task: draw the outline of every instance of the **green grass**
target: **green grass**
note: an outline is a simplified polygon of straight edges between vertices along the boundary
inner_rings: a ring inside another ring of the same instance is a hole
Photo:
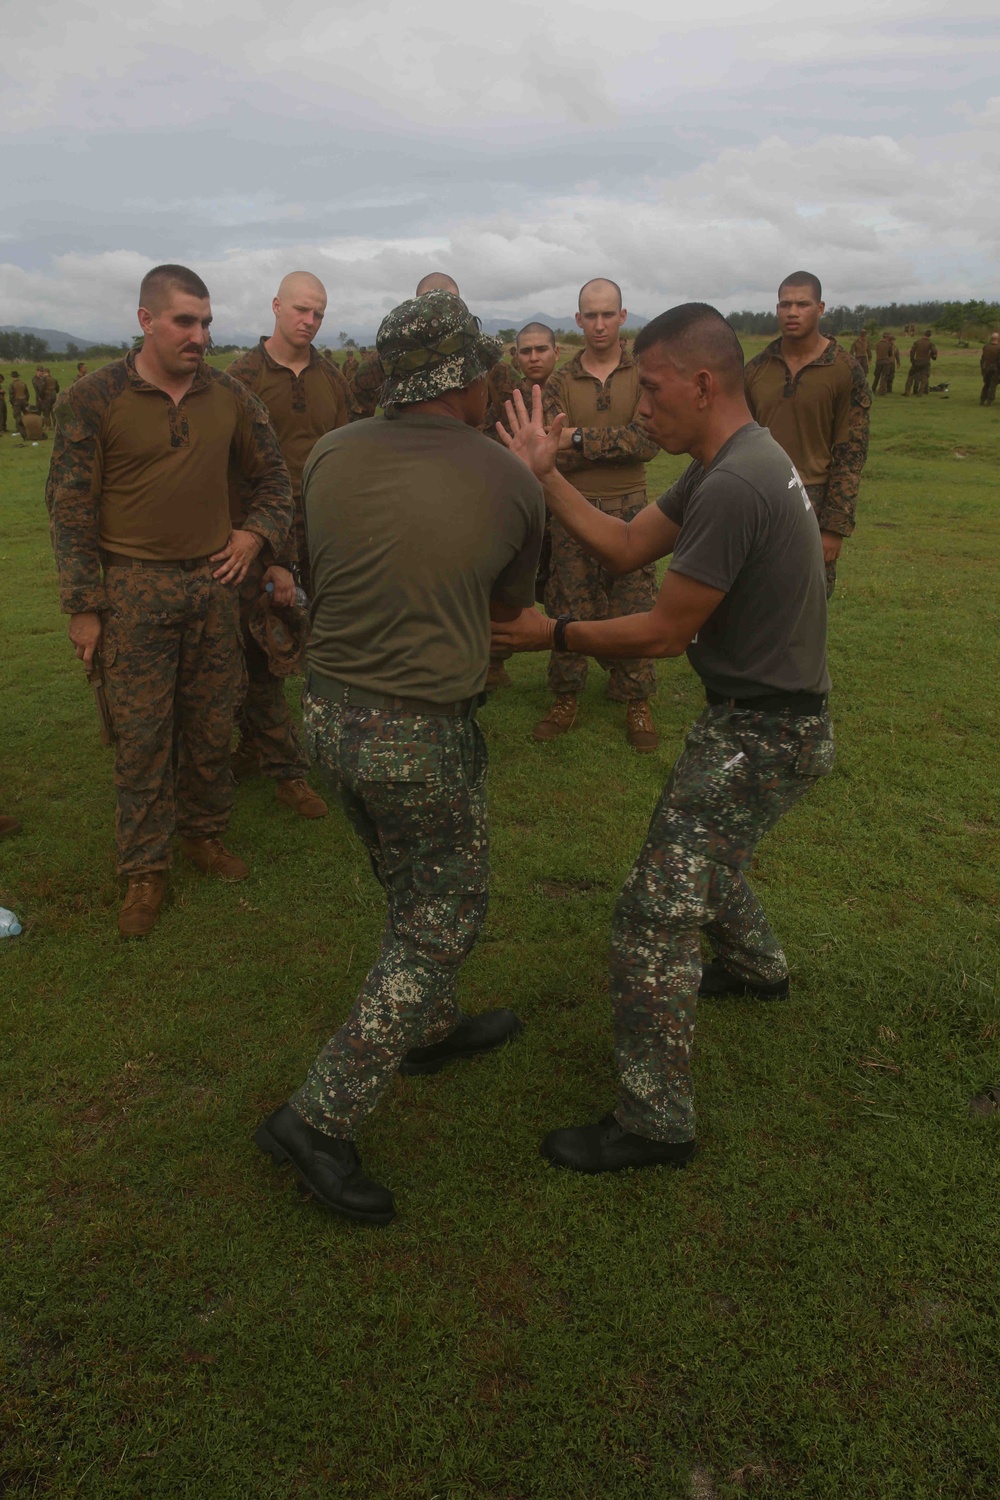
[[[260,782],[238,789],[230,844],[252,861],[252,878],[238,887],[215,886],[178,864],[160,927],[142,944],[117,941],[110,762],[58,611],[42,496],[48,452],[0,439],[2,602],[0,809],[23,819],[25,833],[0,845],[0,903],[16,909],[27,931],[0,946],[4,1254],[0,1271],[0,1494],[92,1497],[385,1497],[389,1500],[606,1500],[787,1495],[880,1500],[995,1496],[1000,1478],[997,1287],[999,1121],[966,1118],[968,1097],[999,1072],[996,820],[1000,409],[979,410],[977,351],[946,351],[938,363],[951,397],[878,403],[856,537],[846,545],[829,633],[839,760],[835,774],[764,843],[753,877],[790,956],[795,990],[788,1005],[704,1004],[695,1059],[701,1152],[691,1169],[588,1181],[547,1168],[535,1150],[545,1129],[593,1118],[608,1106],[612,1077],[605,971],[610,908],[700,694],[685,661],[661,666],[658,757],[634,758],[595,667],[578,730],[545,748],[528,734],[546,701],[542,660],[514,660],[515,688],[487,706],[495,871],[489,927],[462,980],[467,1007],[512,1004],[528,1023],[523,1042],[502,1055],[428,1080],[398,1081],[362,1136],[366,1165],[396,1192],[400,1217],[387,1231],[359,1231],[327,1217],[251,1146],[253,1126],[289,1092],[349,1006],[379,938],[381,900],[340,815],[310,826],[278,808]],[[658,460],[654,481],[677,473],[679,460]]]

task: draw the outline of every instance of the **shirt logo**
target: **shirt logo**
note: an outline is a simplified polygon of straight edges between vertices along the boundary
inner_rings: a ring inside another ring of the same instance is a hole
[[[794,465],[791,465],[791,477],[787,487],[790,491],[797,485],[802,496],[806,510],[811,508],[809,497]]]

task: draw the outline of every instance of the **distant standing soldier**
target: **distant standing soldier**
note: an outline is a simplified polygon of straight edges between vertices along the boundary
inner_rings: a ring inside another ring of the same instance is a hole
[[[353,350],[349,350],[347,356],[342,367],[342,373],[345,379],[349,382],[353,379],[357,372],[359,367],[358,361]]]
[[[87,374],[87,368],[85,362],[81,362],[77,364],[77,372],[72,383],[74,384],[81,379]]]
[[[980,406],[993,405],[1000,373],[1000,332],[993,332],[988,342],[983,346],[980,365],[983,384],[980,400]]]
[[[900,363],[899,352],[890,333],[884,332],[875,349],[875,366],[873,388],[873,395],[891,394],[895,372]]]
[[[938,352],[932,340],[932,330],[927,330],[924,335],[916,340],[910,349],[910,365],[903,394],[908,397],[912,392],[915,396],[928,395],[931,361],[937,360]]]
[[[282,556],[291,524],[292,502],[288,473],[265,409],[241,384],[204,362],[212,317],[208,291],[198,275],[181,265],[156,266],[142,280],[138,313],[143,345],[74,384],[59,406],[47,494],[63,612],[70,614],[69,639],[88,670],[100,651],[108,704],[117,735],[116,766],[118,871],[129,881],[118,924],[122,936],[141,936],[153,928],[161,907],[175,828],[185,856],[204,872],[229,881],[247,877],[247,866],[222,845],[233,798],[229,759],[234,710],[242,675],[239,647],[239,585],[259,552]],[[233,529],[229,509],[230,469],[252,490],[244,524]]]
[[[21,431],[21,416],[30,404],[30,392],[26,383],[19,375],[18,370],[12,370],[9,391],[11,411],[16,429]]]
[[[53,426],[53,413],[57,396],[60,390],[59,383],[47,367],[43,370],[42,393],[39,408],[45,429],[51,430]]]
[[[785,278],[778,291],[777,315],[782,335],[746,365],[747,403],[756,420],[768,430],[792,460],[816,513],[822,538],[828,598],[833,594],[837,565],[844,538],[853,534],[859,483],[868,452],[871,393],[860,365],[831,337],[818,330],[824,307],[820,281],[811,273],[798,271]]]
[[[866,376],[869,372],[870,356],[870,347],[867,332],[862,330],[855,339],[851,347],[850,353],[857,361]]]
[[[347,383],[334,363],[318,356],[313,345],[325,315],[328,295],[322,282],[311,273],[299,271],[285,276],[272,303],[275,331],[228,367],[228,374],[246,385],[267,408],[289,472],[295,508],[292,558],[307,594],[311,587],[308,553],[301,507],[301,475],[306,462],[318,438],[348,423]],[[276,799],[306,818],[325,816],[327,805],[307,782],[309,762],[291,718],[282,680],[271,673],[266,653],[250,633],[250,617],[261,590],[272,582],[276,604],[291,604],[294,597],[294,580],[285,568],[253,562],[241,587],[241,622],[248,679],[247,694],[238,716],[241,743],[234,757],[235,774],[261,773],[274,781]],[[241,506],[237,503],[233,523],[241,524]]]
[[[525,467],[481,435],[487,399],[486,377],[499,355],[499,341],[484,336],[461,299],[437,291],[406,301],[386,316],[377,335],[387,401],[386,417],[348,426],[320,440],[305,470],[303,489],[315,591],[304,709],[310,748],[336,787],[345,815],[369,855],[387,907],[381,952],[362,983],[352,1011],[310,1068],[302,1087],[257,1129],[255,1141],[277,1163],[289,1162],[318,1200],[339,1215],[369,1223],[387,1223],[396,1211],[391,1192],[363,1174],[355,1137],[395,1074],[420,1075],[500,1047],[523,1029],[510,1009],[465,1016],[457,1004],[455,984],[486,918],[489,866],[486,802],[487,748],[474,716],[487,667],[490,621],[533,613],[534,579],[543,522],[542,488]]]
[[[2,372],[0,372],[0,435],[5,435],[7,431],[7,416],[8,418],[6,393],[4,387],[4,378]]]
[[[40,411],[45,384],[45,369],[40,363],[36,368],[36,370],[31,382],[35,399],[34,404]]]
[[[605,278],[595,278],[580,289],[576,319],[584,334],[584,348],[550,377],[544,389],[544,407],[547,426],[563,413],[565,420],[560,439],[559,467],[594,508],[629,524],[647,505],[645,465],[659,452],[636,419],[639,400],[638,370],[618,335],[626,316],[619,285]],[[612,574],[586,550],[558,518],[551,519],[551,566],[544,607],[552,618],[567,614],[582,620],[612,619],[651,609],[656,591],[653,563],[622,575]],[[642,754],[656,750],[658,739],[648,702],[656,689],[656,669],[652,659],[616,657],[600,664],[609,672],[608,697],[626,705],[626,733],[629,744]],[[548,742],[572,729],[587,676],[587,656],[558,650],[549,657],[548,684],[556,702],[532,730],[536,741]]]

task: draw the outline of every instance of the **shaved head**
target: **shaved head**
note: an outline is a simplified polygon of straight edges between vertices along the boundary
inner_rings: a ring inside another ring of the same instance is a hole
[[[742,391],[744,364],[743,352],[736,334],[728,323],[714,307],[703,303],[688,303],[671,309],[646,324],[635,338],[634,350],[637,357],[657,347],[682,375],[692,376],[701,368],[711,373],[719,390],[730,396]]]
[[[303,292],[307,292],[322,298],[325,305],[327,297],[326,289],[322,282],[312,273],[305,271],[294,271],[284,276],[279,286],[276,296],[279,300],[287,300]]]
[[[443,291],[456,296],[460,295],[458,284],[451,276],[442,272],[432,272],[424,276],[417,284],[415,296],[420,296],[432,291]]]
[[[618,284],[607,278],[593,278],[582,286],[578,295],[578,308],[582,311],[585,293],[591,293],[602,299],[609,293],[613,296],[618,309],[622,309],[623,303],[622,291]]]

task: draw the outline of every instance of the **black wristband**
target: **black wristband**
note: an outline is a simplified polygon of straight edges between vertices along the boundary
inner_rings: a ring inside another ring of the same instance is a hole
[[[567,652],[569,649],[566,642],[566,629],[569,624],[574,622],[573,617],[569,615],[562,615],[557,618],[553,637],[553,649],[558,652]]]

